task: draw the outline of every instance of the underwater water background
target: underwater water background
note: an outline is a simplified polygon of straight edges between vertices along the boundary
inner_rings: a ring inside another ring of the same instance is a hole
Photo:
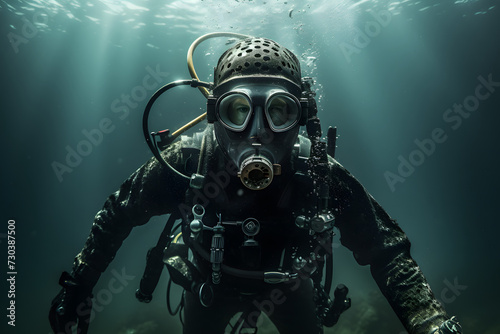
[[[57,283],[61,271],[68,270],[87,238],[93,218],[106,199],[134,171],[151,156],[141,132],[142,113],[151,93],[165,83],[189,78],[185,54],[192,41],[208,32],[227,31],[271,38],[294,52],[301,60],[303,74],[315,78],[323,130],[330,125],[338,127],[336,159],[352,172],[400,225],[412,241],[412,255],[420,265],[433,290],[450,315],[457,315],[467,334],[500,334],[499,306],[500,294],[499,202],[500,46],[500,15],[497,1],[480,0],[432,1],[258,1],[63,1],[0,1],[0,29],[2,174],[0,249],[2,277],[7,276],[7,220],[16,220],[16,327],[7,325],[8,287],[4,277],[1,284],[1,333],[50,333],[47,316],[51,300],[59,290]],[[166,276],[165,272],[151,304],[141,304],[133,297],[143,271],[146,253],[162,230],[165,217],[159,217],[132,232],[94,290],[101,298],[90,326],[90,333],[144,334],[181,332],[180,319],[168,315],[165,304]],[[334,284],[343,283],[349,287],[353,305],[327,333],[350,334],[406,333],[372,279],[367,267],[359,267],[347,249],[335,247]],[[187,87],[162,98],[154,112],[156,130],[177,128],[204,111],[204,97],[195,90]],[[210,81],[219,55],[229,46],[227,37],[203,42],[195,52],[194,63],[200,79]],[[111,294],[108,284],[120,272],[130,278]],[[104,131],[102,137],[89,147],[82,143],[94,128]],[[67,162],[68,153],[79,148],[87,155]],[[272,333],[272,327],[266,319],[261,333]],[[176,289],[173,299],[178,300],[180,291]]]

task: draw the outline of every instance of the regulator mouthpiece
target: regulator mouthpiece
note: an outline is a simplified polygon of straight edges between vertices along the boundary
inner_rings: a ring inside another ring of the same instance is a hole
[[[277,164],[273,164],[266,158],[258,154],[254,154],[249,157],[242,162],[240,170],[238,175],[242,183],[248,188],[252,190],[261,190],[266,188],[272,182],[274,175],[281,175],[281,165]]]

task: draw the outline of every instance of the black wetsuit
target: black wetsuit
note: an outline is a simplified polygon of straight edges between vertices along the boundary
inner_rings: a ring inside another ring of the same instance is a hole
[[[335,225],[340,232],[342,244],[351,250],[360,265],[370,265],[371,272],[382,292],[409,333],[428,334],[448,318],[444,310],[436,300],[421,271],[410,255],[410,242],[398,225],[367,192],[361,184],[335,160],[330,159],[330,194],[334,200],[330,202],[336,218]],[[311,190],[301,176],[288,166],[283,166],[283,175],[276,176],[271,186],[263,190],[253,191],[244,188],[236,176],[232,176],[229,185],[223,187],[210,199],[205,216],[212,227],[216,222],[215,213],[221,213],[224,219],[242,219],[253,217],[262,222],[262,229],[256,239],[261,247],[261,255],[257,261],[242,260],[239,250],[244,239],[241,230],[226,229],[224,263],[245,269],[274,270],[280,265],[282,251],[290,243],[299,243],[302,235],[307,239],[307,232],[296,227],[292,217],[305,207]],[[92,285],[106,268],[133,227],[145,224],[153,216],[175,212],[184,201],[190,180],[181,178],[171,170],[160,165],[155,159],[151,159],[130,176],[121,186],[119,190],[110,196],[96,216],[90,235],[83,249],[75,259],[73,274],[82,278]],[[321,333],[322,328],[316,315],[311,283],[307,280],[270,285],[261,281],[257,282],[239,279],[224,274],[213,306],[209,308],[202,307],[197,297],[190,293],[185,294],[185,333],[223,333],[225,326],[234,313],[252,307],[245,321],[255,322],[259,310],[267,313],[281,333]],[[178,142],[170,147],[163,155],[175,168],[188,174],[195,171],[196,159],[181,148],[183,144]],[[220,155],[215,173],[224,171],[225,161]],[[289,266],[289,259],[284,259],[284,267]],[[211,245],[204,240],[203,245],[208,249]]]

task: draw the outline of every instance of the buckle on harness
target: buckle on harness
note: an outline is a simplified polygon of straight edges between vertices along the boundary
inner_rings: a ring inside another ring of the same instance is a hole
[[[329,230],[333,229],[335,222],[335,216],[329,212],[318,214],[312,217],[307,217],[303,215],[296,217],[295,223],[297,227],[304,229],[309,229],[311,232],[311,234],[320,233]]]
[[[296,279],[299,275],[296,273],[282,272],[275,271],[271,271],[269,272],[264,272],[264,282],[271,284],[276,284],[280,283],[287,282],[292,279]]]

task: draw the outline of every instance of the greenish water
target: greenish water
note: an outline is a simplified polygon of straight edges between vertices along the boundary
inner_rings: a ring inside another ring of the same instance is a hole
[[[500,88],[491,83],[500,82],[500,17],[497,1],[168,1],[125,1],[0,1],[1,131],[3,151],[0,249],[7,255],[7,220],[16,220],[17,235],[16,328],[3,323],[8,333],[49,333],[47,314],[51,299],[58,291],[57,281],[61,271],[67,270],[85,241],[94,216],[108,195],[117,189],[123,180],[151,156],[142,136],[141,117],[148,98],[162,83],[189,78],[185,56],[190,43],[207,32],[228,31],[270,38],[293,51],[300,58],[303,74],[315,78],[322,126],[338,126],[337,159],[356,176],[401,226],[412,242],[412,252],[436,294],[450,314],[457,315],[467,333],[500,333],[497,301],[500,297],[498,193],[498,154],[500,110]],[[180,320],[167,315],[164,301],[166,276],[152,303],[144,306],[133,297],[143,271],[145,255],[162,229],[163,217],[133,231],[95,290],[104,291],[115,271],[125,270],[133,279],[119,292],[104,300],[90,326],[90,333],[148,334],[181,332]],[[347,334],[403,334],[403,328],[374,283],[367,268],[357,266],[348,249],[335,248],[334,284],[345,283],[351,290],[353,306],[328,333]],[[204,111],[204,97],[195,90],[187,88],[159,101],[155,122],[159,128],[177,128]],[[207,41],[197,48],[194,59],[199,78],[210,82],[219,55],[229,46],[226,38]],[[82,145],[95,128],[102,132],[101,139]],[[86,152],[68,162],[68,153]],[[273,326],[265,321],[262,333]]]

